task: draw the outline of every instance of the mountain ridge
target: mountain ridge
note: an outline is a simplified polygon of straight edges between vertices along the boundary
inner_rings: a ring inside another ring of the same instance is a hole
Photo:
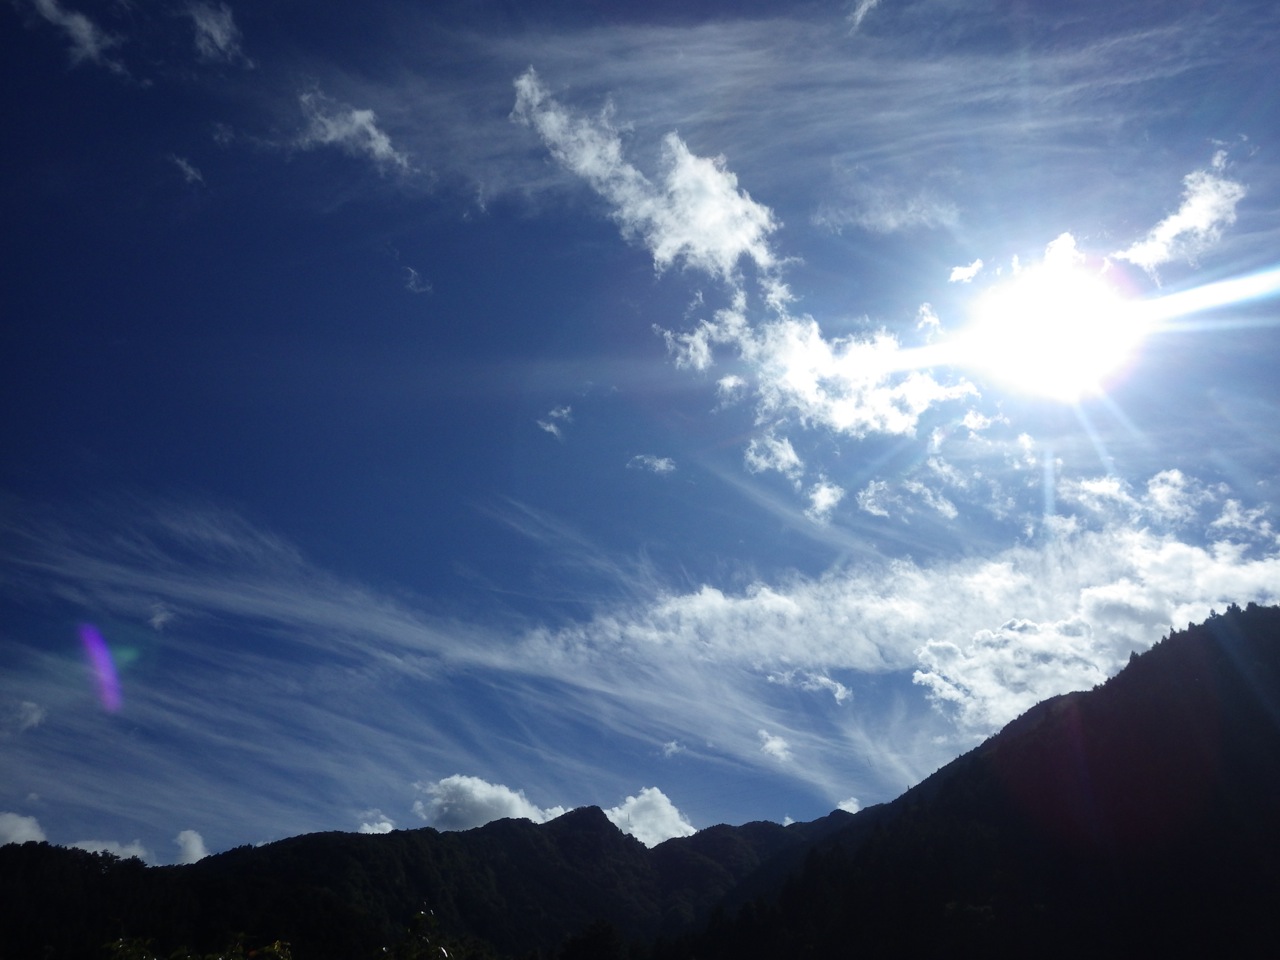
[[[1167,636],[1100,686],[1043,701],[891,802],[851,814],[838,811],[810,823],[719,825],[648,848],[616,827],[598,807],[580,807],[544,824],[504,819],[460,833],[422,828],[375,836],[329,832],[227,851],[186,867],[158,867],[34,843],[0,847],[0,931],[32,956],[87,956],[109,937],[144,936],[167,948],[218,949],[233,934],[292,941],[300,960],[369,956],[396,938],[425,903],[447,935],[478,938],[506,956],[570,957],[573,938],[590,930],[612,932],[583,956],[613,956],[622,940],[643,945],[633,955],[663,960],[832,955],[854,941],[873,955],[906,957],[979,950],[990,956],[1148,953],[1153,945],[1249,955],[1257,938],[1280,935],[1271,907],[1280,886],[1280,608],[1248,605]]]

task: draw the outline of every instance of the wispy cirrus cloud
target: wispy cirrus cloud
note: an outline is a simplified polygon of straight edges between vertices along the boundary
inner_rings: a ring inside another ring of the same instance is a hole
[[[370,109],[359,109],[335,102],[318,91],[309,91],[300,95],[299,102],[309,124],[296,141],[296,145],[304,150],[322,146],[335,146],[350,154],[370,158],[380,171],[395,170],[405,174],[412,169],[408,155],[394,146],[389,135],[378,126],[376,113]]]
[[[649,454],[642,454],[631,457],[627,464],[628,469],[641,470],[651,472],[663,476],[673,473],[676,469],[675,461],[668,457],[660,457]]]
[[[205,61],[230,63],[251,68],[255,65],[243,52],[241,31],[236,24],[231,8],[224,3],[215,5],[210,3],[197,2],[189,5],[186,12],[191,19],[194,30],[194,41],[198,56]]]
[[[72,62],[76,64],[83,62],[89,62],[121,75],[128,74],[124,65],[110,55],[110,51],[122,43],[120,38],[106,31],[86,15],[77,11],[67,9],[57,0],[31,0],[35,9],[46,21],[62,30],[70,41]]]

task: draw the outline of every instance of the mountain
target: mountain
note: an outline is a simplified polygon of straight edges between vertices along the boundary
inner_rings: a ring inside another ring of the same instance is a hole
[[[871,836],[847,846],[838,832],[819,845],[773,900],[739,912],[736,919],[664,953],[669,958],[831,957],[856,950],[873,957],[987,956],[1272,956],[1280,939],[1280,835],[1280,609],[1249,605],[1169,636],[1100,687],[1047,700],[891,803]]]
[[[853,815],[838,811],[811,824],[719,826],[648,849],[613,826],[597,807],[581,808],[543,825],[508,819],[456,834],[423,829],[373,836],[326,832],[227,852],[188,866],[160,867],[36,843],[0,847],[0,957],[101,957],[101,944],[119,937],[151,938],[160,956],[179,946],[215,951],[242,934],[247,944],[289,940],[298,960],[371,957],[401,936],[417,910],[429,906],[443,936],[484,941],[470,955],[622,958],[624,941],[636,944],[630,955],[665,960],[844,956],[1144,956],[1162,952],[1252,956],[1280,941],[1275,905],[1280,899],[1280,609],[1249,605],[1170,635],[1099,688],[1046,700],[894,801]]]

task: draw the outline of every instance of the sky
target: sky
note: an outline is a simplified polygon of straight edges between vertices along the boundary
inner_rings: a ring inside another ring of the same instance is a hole
[[[1280,141],[1279,8],[1269,0],[1035,3],[1028,0],[610,3],[375,0],[353,4],[10,0],[0,8],[4,176],[0,180],[0,842],[44,839],[166,864],[317,830],[465,829],[505,815],[541,821],[590,803],[648,845],[722,822],[806,820],[891,800],[1043,698],[1099,684],[1160,638],[1234,602],[1279,602]]]

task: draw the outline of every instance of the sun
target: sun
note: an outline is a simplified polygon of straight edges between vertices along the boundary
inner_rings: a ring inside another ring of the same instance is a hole
[[[1064,234],[1048,246],[1043,262],[1016,270],[1013,276],[981,293],[972,304],[969,321],[956,343],[963,365],[976,368],[1011,390],[1071,403],[1099,392],[1131,360],[1147,330],[1142,314],[1109,280],[1107,266],[1089,268],[1070,234]]]

